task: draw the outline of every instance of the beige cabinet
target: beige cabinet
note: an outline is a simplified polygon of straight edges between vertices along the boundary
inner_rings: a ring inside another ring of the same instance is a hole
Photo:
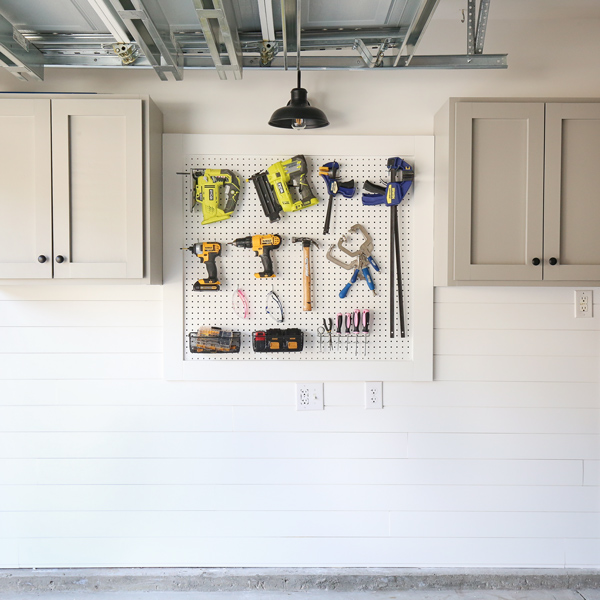
[[[148,98],[66,97],[55,98],[20,98],[0,99],[0,144],[2,156],[0,163],[0,279],[51,279],[119,281],[127,280],[160,284],[161,237],[156,215],[160,215],[160,178],[150,175],[151,166],[160,168],[160,144],[161,116]]]
[[[570,285],[575,283],[600,284],[600,275],[600,204],[600,103],[586,102],[518,101],[467,101],[451,99],[435,117],[436,142],[436,285]]]

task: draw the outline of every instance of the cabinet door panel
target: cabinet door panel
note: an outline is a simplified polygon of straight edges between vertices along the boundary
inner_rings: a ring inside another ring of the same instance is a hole
[[[600,280],[600,104],[586,103],[549,103],[546,108],[546,147],[544,247],[545,260],[544,279],[553,281],[586,280]],[[559,263],[553,267],[547,262],[553,256]]]
[[[52,278],[52,221],[50,119],[50,101],[41,99],[1,99],[0,104],[0,221],[2,228],[0,239],[0,278]],[[48,258],[43,264],[38,261],[39,255]]]
[[[55,263],[55,278],[141,278],[143,274],[143,215],[142,120],[141,101],[136,99],[114,100],[93,99],[71,100],[53,100],[52,107],[52,124],[55,256],[61,255],[66,259],[60,264]]]
[[[542,258],[544,105],[540,103],[461,103],[456,104],[455,189],[454,233],[455,245],[454,277],[458,280],[521,281],[541,280],[543,267],[531,264],[534,258]]]

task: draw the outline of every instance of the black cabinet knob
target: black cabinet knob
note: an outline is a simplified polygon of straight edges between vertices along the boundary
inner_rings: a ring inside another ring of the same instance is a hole
[[[536,257],[532,259],[532,263],[535,267],[536,266],[540,265],[540,259]]]
[[[65,259],[62,255],[58,255],[55,260],[56,260],[57,263],[63,263]]]
[[[549,264],[553,266],[557,264],[558,262],[558,260],[554,257],[553,257],[549,259]]]
[[[47,257],[43,255],[39,255],[41,256],[38,256],[38,262],[43,263],[45,263],[47,259]]]

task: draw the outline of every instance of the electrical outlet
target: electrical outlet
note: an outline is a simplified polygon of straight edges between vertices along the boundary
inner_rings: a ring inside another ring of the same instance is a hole
[[[323,393],[323,383],[296,383],[296,408],[298,411],[319,410],[324,410]]]
[[[575,318],[593,318],[593,294],[591,290],[575,290]]]
[[[365,409],[383,409],[382,390],[382,382],[365,382]]]

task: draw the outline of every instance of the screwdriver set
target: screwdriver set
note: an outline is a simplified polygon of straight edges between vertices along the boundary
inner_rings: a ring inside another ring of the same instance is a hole
[[[304,155],[311,194],[306,202],[269,218],[258,198],[253,176],[269,170],[269,165],[285,164],[290,157],[274,156],[212,155],[188,155],[181,169],[187,173],[220,171],[206,186],[201,196],[188,176],[183,187],[184,223],[185,238],[179,242],[184,266],[184,318],[186,338],[185,360],[304,360],[333,361],[400,360],[410,356],[411,254],[411,193],[398,205],[404,309],[407,336],[389,339],[389,319],[398,319],[390,310],[390,276],[389,211],[384,207],[362,205],[361,196],[367,179],[384,184],[389,177],[385,157]],[[200,200],[211,199],[209,186],[221,183],[223,200],[215,209],[219,221],[202,224],[206,220]],[[297,204],[297,190],[291,189],[292,197]],[[233,191],[223,197],[228,184]],[[218,333],[207,336],[205,329]]]

